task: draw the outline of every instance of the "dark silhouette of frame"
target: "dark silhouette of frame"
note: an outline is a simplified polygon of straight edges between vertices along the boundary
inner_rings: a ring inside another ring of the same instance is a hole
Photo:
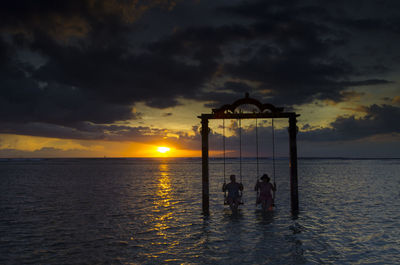
[[[289,122],[288,132],[289,130],[290,168],[290,180],[291,202],[291,212],[296,217],[299,211],[298,186],[297,159],[297,149],[296,136],[297,134],[296,117],[301,116],[293,112],[283,112],[283,108],[278,108],[270,104],[263,104],[257,100],[249,97],[249,93],[246,93],[245,98],[240,99],[231,104],[227,104],[217,109],[213,109],[211,114],[203,114],[197,117],[201,119],[202,151],[202,209],[204,215],[209,215],[209,170],[208,135],[210,131],[208,124],[208,120],[213,119],[258,119],[287,118]],[[258,112],[248,113],[239,113],[234,111],[242,105],[254,105],[258,108]]]

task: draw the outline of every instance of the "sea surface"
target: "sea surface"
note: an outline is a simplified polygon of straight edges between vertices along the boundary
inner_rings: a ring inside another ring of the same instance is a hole
[[[276,196],[276,210],[272,213],[264,213],[256,207],[254,187],[257,177],[255,159],[244,159],[242,166],[242,181],[244,185],[244,202],[238,214],[233,214],[223,203],[221,188],[224,178],[222,159],[210,159],[210,217],[204,217],[201,212],[201,159],[164,159],[0,159],[0,264],[400,264],[400,160],[346,159],[302,159],[298,162],[300,213],[296,218],[290,214],[289,163],[285,158],[277,161],[275,178],[278,188]],[[227,181],[230,174],[240,175],[238,159],[228,159],[225,164]],[[272,175],[272,160],[262,159],[259,165],[259,174],[266,173]]]

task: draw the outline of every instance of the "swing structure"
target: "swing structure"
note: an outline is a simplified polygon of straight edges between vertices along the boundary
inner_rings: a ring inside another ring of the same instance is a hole
[[[222,124],[222,129],[223,163],[223,181],[224,187],[226,184],[226,146],[225,123],[225,119],[223,119]],[[239,168],[240,184],[242,184],[243,175],[242,174],[242,132],[241,119],[238,120],[239,136]],[[258,129],[258,121],[256,117],[255,122],[256,144],[256,182],[258,183],[260,175],[259,172],[259,152]],[[273,176],[273,180],[274,186],[275,184],[275,154],[275,137],[274,120],[272,117],[272,158]],[[229,205],[227,198],[227,192],[228,191],[224,190],[224,205]],[[239,190],[239,204],[244,204],[242,198],[242,192],[243,191]],[[259,189],[257,189],[256,202],[256,206],[258,203],[259,193]],[[275,191],[273,191],[273,200],[275,200]]]
[[[217,109],[213,109],[211,114],[203,114],[197,117],[201,119],[202,151],[202,209],[204,215],[209,215],[209,157],[208,136],[210,131],[208,124],[210,119],[223,119],[223,133],[224,163],[224,183],[225,181],[225,126],[224,119],[235,119],[239,121],[240,156],[240,177],[242,177],[241,166],[241,128],[240,123],[242,119],[256,119],[256,128],[257,178],[259,174],[258,159],[258,127],[257,123],[258,119],[272,119],[273,147],[273,175],[275,181],[275,156],[274,119],[283,118],[287,118],[289,122],[289,145],[290,161],[289,165],[290,169],[290,181],[291,203],[291,212],[295,217],[299,211],[298,188],[297,161],[297,149],[296,136],[297,134],[296,117],[301,116],[293,112],[284,112],[282,108],[278,108],[269,103],[263,104],[257,100],[249,97],[249,93],[246,93],[245,98],[240,99],[231,104],[227,104]],[[259,110],[251,113],[236,112],[236,109],[243,105],[255,105]]]

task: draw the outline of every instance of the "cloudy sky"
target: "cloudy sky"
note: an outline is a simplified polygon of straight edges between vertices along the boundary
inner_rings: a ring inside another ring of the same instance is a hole
[[[0,14],[0,157],[116,157],[161,156],[155,151],[159,145],[172,148],[168,156],[200,156],[199,114],[211,113],[211,109],[243,97],[245,92],[249,92],[251,97],[299,113],[298,152],[300,156],[400,157],[400,1],[346,0],[329,1],[263,0],[259,1],[209,0],[168,1],[90,0],[62,1],[45,0],[3,1]],[[287,120],[275,120],[277,154],[283,156],[288,155]],[[261,155],[271,155],[271,120],[258,121]],[[247,120],[242,122],[244,154],[254,156],[255,121]],[[238,137],[238,123],[233,120],[225,123],[228,155],[237,155]],[[210,140],[213,156],[221,155],[222,141],[222,121],[212,121]]]

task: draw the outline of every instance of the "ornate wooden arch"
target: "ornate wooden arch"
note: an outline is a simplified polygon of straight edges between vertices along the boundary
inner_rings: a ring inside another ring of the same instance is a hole
[[[226,104],[221,107],[217,109],[213,109],[212,111],[215,115],[219,115],[225,113],[235,113],[235,110],[239,107],[243,105],[253,105],[257,107],[259,111],[259,113],[264,113],[267,109],[271,113],[279,113],[283,112],[283,108],[278,108],[271,104],[267,103],[264,104],[257,100],[252,98],[250,98],[248,93],[246,93],[244,98],[235,101],[234,103],[230,104]]]
[[[293,215],[297,215],[299,211],[298,188],[297,161],[297,151],[296,136],[297,134],[296,117],[301,116],[293,112],[283,112],[283,108],[279,108],[267,103],[262,103],[256,99],[250,98],[248,93],[246,93],[245,97],[236,101],[231,104],[226,104],[217,109],[213,109],[211,114],[203,114],[197,117],[201,119],[202,126],[201,130],[202,140],[202,207],[204,215],[209,215],[209,172],[208,135],[210,131],[208,124],[208,119],[244,119],[287,118],[289,121],[289,132],[290,170],[291,209]],[[248,113],[236,112],[235,110],[239,107],[247,104],[254,105],[258,108],[259,112]]]

